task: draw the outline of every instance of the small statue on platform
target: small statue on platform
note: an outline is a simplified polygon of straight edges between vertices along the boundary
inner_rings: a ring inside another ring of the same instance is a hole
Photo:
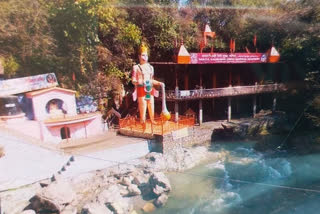
[[[154,96],[158,97],[159,93],[153,86],[161,86],[164,91],[164,83],[154,80],[154,68],[148,62],[148,50],[146,46],[142,45],[140,49],[139,56],[139,64],[133,66],[132,78],[132,82],[135,86],[135,92],[133,93],[133,97],[134,101],[138,98],[138,103],[140,118],[140,122],[144,124],[146,123],[146,111],[148,107],[149,116],[152,123],[155,123],[154,118]],[[169,116],[171,114],[168,112]]]

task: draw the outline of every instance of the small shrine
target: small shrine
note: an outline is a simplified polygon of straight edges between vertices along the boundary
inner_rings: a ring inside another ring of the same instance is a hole
[[[58,84],[54,73],[46,74],[21,78],[5,80],[0,81],[0,100],[2,100],[1,106],[2,110],[0,118],[5,127],[15,130],[26,135],[40,140],[43,142],[49,142],[57,144],[62,143],[69,143],[74,141],[103,133],[104,130],[102,125],[100,113],[94,112],[78,114],[77,111],[75,91],[58,87]]]

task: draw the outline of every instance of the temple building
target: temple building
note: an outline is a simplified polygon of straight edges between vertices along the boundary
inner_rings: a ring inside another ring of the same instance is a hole
[[[255,115],[260,109],[269,109],[276,110],[277,102],[277,98],[280,93],[287,91],[294,86],[293,82],[297,79],[293,69],[287,64],[280,62],[280,55],[274,46],[271,46],[269,50],[265,53],[254,52],[238,53],[235,52],[235,41],[230,40],[230,53],[216,53],[212,51],[208,53],[203,53],[202,50],[204,46],[202,45],[199,53],[190,53],[182,43],[179,48],[174,62],[150,62],[155,68],[155,77],[166,83],[166,98],[169,111],[174,112],[177,121],[180,115],[189,112],[195,112],[197,116],[197,121],[200,125],[205,121],[221,119],[226,119],[230,121],[234,115],[238,117],[251,115]],[[216,34],[206,25],[203,42],[205,43],[208,36],[214,38]]]

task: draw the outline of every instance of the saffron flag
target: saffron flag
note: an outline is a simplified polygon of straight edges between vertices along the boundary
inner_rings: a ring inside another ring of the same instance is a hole
[[[232,53],[236,52],[235,51],[235,40],[234,39],[230,39],[230,44],[229,45],[231,54]]]
[[[212,32],[210,27],[207,23],[205,26],[204,35],[204,44],[207,45],[207,39],[206,38],[207,36],[213,38],[215,37],[215,32]]]
[[[75,73],[74,71],[72,74],[72,80],[75,81],[76,80]]]
[[[233,41],[232,48],[233,52],[232,50],[233,54],[235,51],[235,39]]]
[[[256,47],[257,37],[255,34],[253,40],[254,47]]]

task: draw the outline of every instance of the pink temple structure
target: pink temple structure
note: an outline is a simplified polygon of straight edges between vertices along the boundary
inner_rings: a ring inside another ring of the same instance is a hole
[[[14,93],[23,98],[19,105],[13,98],[8,102],[3,104],[6,111],[1,113],[0,118],[4,127],[8,128],[17,132],[40,140],[44,142],[57,144],[62,143],[69,143],[81,139],[100,134],[104,131],[100,113],[94,112],[92,113],[78,114],[76,104],[75,91],[57,87],[57,83],[54,74],[45,74],[42,76],[51,75],[55,79],[52,83],[48,82],[46,78],[35,79],[40,77],[30,77],[7,80],[2,80],[8,82],[0,86],[8,88],[2,91],[2,96]],[[19,91],[13,91],[17,88],[10,84],[12,82],[18,82],[16,81],[29,82]],[[22,110],[19,109],[21,105]]]

